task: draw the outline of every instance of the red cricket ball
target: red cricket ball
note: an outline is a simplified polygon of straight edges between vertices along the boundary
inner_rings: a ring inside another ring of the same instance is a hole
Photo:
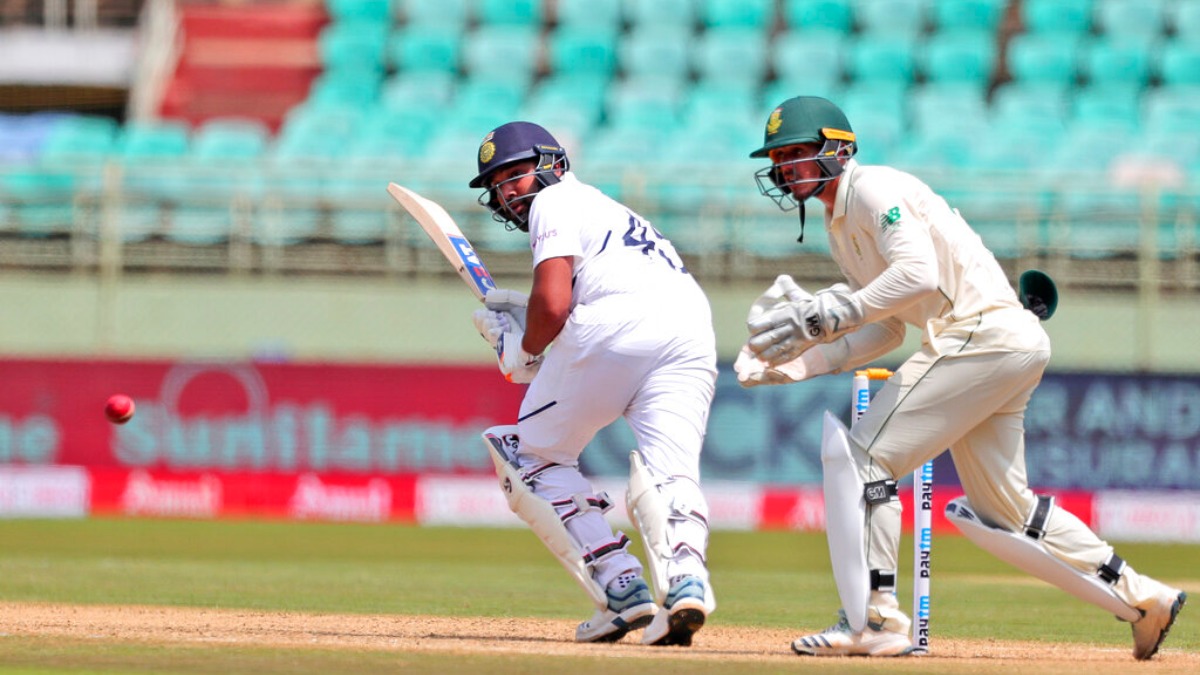
[[[133,400],[128,396],[121,394],[115,394],[108,398],[105,407],[105,414],[109,421],[115,424],[123,424],[130,420],[133,416],[135,411],[135,405]]]

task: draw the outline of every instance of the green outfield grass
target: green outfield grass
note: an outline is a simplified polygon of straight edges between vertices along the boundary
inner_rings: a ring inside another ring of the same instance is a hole
[[[584,619],[591,611],[584,596],[528,530],[511,530],[271,522],[89,519],[80,521],[0,520],[0,601],[183,606],[308,612]],[[999,563],[956,535],[935,538],[932,634],[946,637],[1080,643],[1127,649],[1129,629],[1108,615]],[[145,645],[0,635],[0,670],[7,672],[335,673],[388,671],[437,672],[475,657],[338,651],[190,645]],[[720,606],[711,625],[814,629],[830,624],[837,606],[825,541],[822,534],[715,532],[710,545],[710,564]],[[1118,552],[1137,568],[1185,589],[1200,602],[1200,546],[1131,544],[1118,546]],[[1200,612],[1191,606],[1171,633],[1169,648],[1200,652]],[[541,672],[605,671],[602,660],[560,657],[541,667]],[[480,671],[521,672],[531,664],[503,655],[477,666]],[[686,672],[724,672],[713,665],[690,661]],[[908,604],[907,565],[902,565],[901,606]],[[903,562],[911,549],[905,540]]]

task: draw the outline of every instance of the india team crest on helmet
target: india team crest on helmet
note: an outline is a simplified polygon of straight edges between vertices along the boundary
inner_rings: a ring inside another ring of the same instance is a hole
[[[479,160],[480,164],[486,164],[492,160],[495,155],[496,149],[495,145],[492,141],[493,133],[489,133],[483,141],[479,149]]]

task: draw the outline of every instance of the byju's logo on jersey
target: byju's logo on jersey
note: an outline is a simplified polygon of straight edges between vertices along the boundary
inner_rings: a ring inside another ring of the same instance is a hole
[[[469,242],[463,238],[452,235],[448,237],[464,266],[470,273],[474,282],[483,295],[497,287],[494,281]]]

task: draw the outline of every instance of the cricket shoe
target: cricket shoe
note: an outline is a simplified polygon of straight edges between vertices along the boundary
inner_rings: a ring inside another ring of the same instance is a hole
[[[650,589],[646,582],[637,574],[627,573],[617,577],[607,588],[607,607],[602,610],[597,610],[591,618],[577,626],[575,641],[580,642],[615,642],[621,639],[631,630],[642,628],[649,624],[657,611]]]
[[[882,616],[879,609],[871,607],[866,628],[862,633],[854,633],[846,619],[844,611],[839,610],[839,622],[822,632],[798,638],[791,643],[792,650],[799,655],[824,656],[864,656],[881,657],[904,656],[912,653],[913,647],[908,635],[910,621],[903,613],[896,610],[887,611],[887,617]]]
[[[1133,656],[1138,660],[1148,660],[1156,654],[1187,599],[1187,593],[1164,586],[1164,590],[1143,605],[1137,608],[1143,617],[1132,624],[1134,643]]]
[[[706,604],[706,586],[704,581],[696,576],[689,575],[676,578],[668,591],[662,611],[657,614],[643,633],[642,643],[647,645],[662,646],[691,646],[693,636],[705,623],[708,612]]]

